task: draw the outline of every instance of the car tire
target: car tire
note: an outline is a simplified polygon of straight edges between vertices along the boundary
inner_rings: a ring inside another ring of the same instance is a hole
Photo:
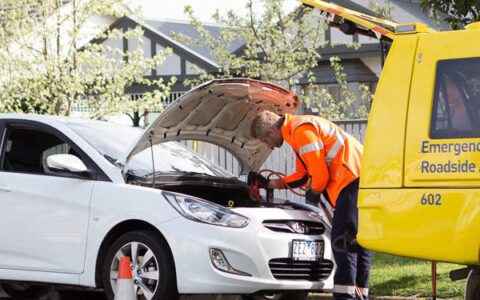
[[[283,292],[271,294],[257,294],[253,295],[243,296],[243,300],[302,300],[307,299],[308,295],[308,292],[303,292],[300,291],[296,292]]]
[[[473,300],[480,299],[480,270],[479,268],[475,268],[470,271],[466,281],[464,300]]]
[[[119,237],[108,250],[103,266],[103,282],[106,295],[109,300],[114,300],[116,281],[115,277],[118,273],[119,257],[126,256],[130,258],[135,289],[138,300],[171,300],[178,299],[178,295],[175,270],[173,260],[171,256],[169,248],[165,241],[153,232],[144,230],[140,230],[127,233]]]
[[[5,293],[12,297],[18,298],[37,299],[48,294],[52,288],[45,285],[37,285],[25,283],[2,283],[1,286]]]

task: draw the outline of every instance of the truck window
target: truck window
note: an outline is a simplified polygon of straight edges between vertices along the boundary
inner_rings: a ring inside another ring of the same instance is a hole
[[[430,129],[430,136],[432,139],[453,138],[480,137],[480,58],[468,58],[462,59],[443,60],[438,61],[437,65],[431,124]]]

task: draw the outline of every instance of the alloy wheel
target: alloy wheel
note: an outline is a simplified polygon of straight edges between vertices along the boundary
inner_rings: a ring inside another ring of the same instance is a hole
[[[122,257],[129,257],[131,266],[134,290],[138,300],[149,300],[153,298],[158,287],[159,279],[160,278],[159,265],[154,253],[149,247],[142,243],[138,242],[129,242],[121,247],[116,253],[112,262],[110,269],[110,282],[113,290],[115,292],[118,275],[118,269],[121,256]]]

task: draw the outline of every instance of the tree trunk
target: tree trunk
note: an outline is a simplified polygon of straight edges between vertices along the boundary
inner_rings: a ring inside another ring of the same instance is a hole
[[[134,128],[135,127],[139,127],[140,125],[140,119],[141,117],[138,111],[133,113],[133,117],[131,118],[133,123]]]

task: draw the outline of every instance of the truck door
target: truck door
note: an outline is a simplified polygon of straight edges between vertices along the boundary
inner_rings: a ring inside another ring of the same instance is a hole
[[[419,40],[412,80],[408,113],[405,153],[404,185],[408,188],[404,198],[405,206],[411,213],[412,238],[438,250],[432,250],[432,255],[425,254],[425,257],[436,257],[441,260],[471,263],[478,261],[479,239],[477,225],[480,221],[479,201],[480,197],[480,49],[478,45],[479,30],[468,30],[422,35]]]

